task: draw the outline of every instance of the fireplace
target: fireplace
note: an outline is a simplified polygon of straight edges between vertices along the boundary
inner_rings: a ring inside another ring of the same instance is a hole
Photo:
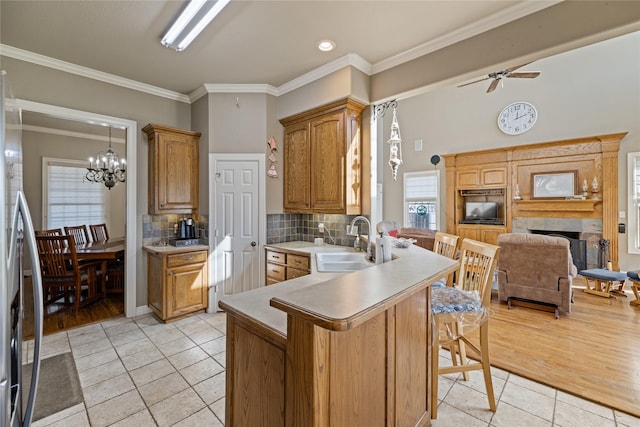
[[[539,234],[566,238],[570,244],[570,250],[574,264],[577,268],[578,272],[587,268],[587,241],[580,239],[580,232],[549,230],[530,230],[530,234]]]

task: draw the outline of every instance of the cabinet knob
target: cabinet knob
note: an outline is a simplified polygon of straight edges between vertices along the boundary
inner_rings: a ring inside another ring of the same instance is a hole
[[[251,244],[252,247],[254,247],[258,244],[254,241],[252,241]]]

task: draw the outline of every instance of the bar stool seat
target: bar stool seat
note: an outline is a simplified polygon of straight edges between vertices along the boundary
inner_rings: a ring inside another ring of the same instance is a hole
[[[584,292],[595,295],[609,298],[610,297],[615,298],[615,295],[626,296],[623,290],[624,284],[627,278],[627,273],[623,272],[613,271],[605,269],[589,269],[585,270],[581,270],[579,274],[585,278],[586,284],[587,286]]]

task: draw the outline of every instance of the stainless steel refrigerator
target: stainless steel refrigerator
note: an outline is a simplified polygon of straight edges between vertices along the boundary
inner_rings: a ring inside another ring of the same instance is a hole
[[[22,158],[21,113],[11,93],[6,73],[0,69],[1,118],[0,123],[0,147],[4,156],[4,161],[0,163],[0,200],[4,200],[4,205],[0,212],[0,402],[0,427],[19,427],[31,425],[40,368],[40,348],[42,336],[43,310],[41,277],[35,240],[33,225],[22,187]],[[23,329],[25,322],[25,313],[33,313],[34,342],[29,347],[29,359],[32,360],[31,380],[27,382],[23,381],[23,346]],[[33,291],[26,292],[23,263],[26,257],[31,260]],[[27,304],[34,308],[25,311]]]

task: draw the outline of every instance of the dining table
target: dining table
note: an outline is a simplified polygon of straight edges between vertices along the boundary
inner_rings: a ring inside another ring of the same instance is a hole
[[[113,263],[114,261],[123,259],[125,250],[125,238],[117,238],[104,241],[95,241],[82,244],[76,245],[76,251],[77,257],[80,262],[101,262],[101,269],[105,275],[109,271],[107,267],[109,263]],[[103,278],[99,292],[97,289],[89,291],[90,297],[104,298],[109,293],[113,292],[110,285]],[[116,275],[112,271],[109,275]]]
[[[113,260],[121,258],[123,256],[125,249],[125,238],[118,238],[116,239],[111,239],[104,241],[89,242],[85,244],[80,244],[76,245],[76,252],[79,260]]]

